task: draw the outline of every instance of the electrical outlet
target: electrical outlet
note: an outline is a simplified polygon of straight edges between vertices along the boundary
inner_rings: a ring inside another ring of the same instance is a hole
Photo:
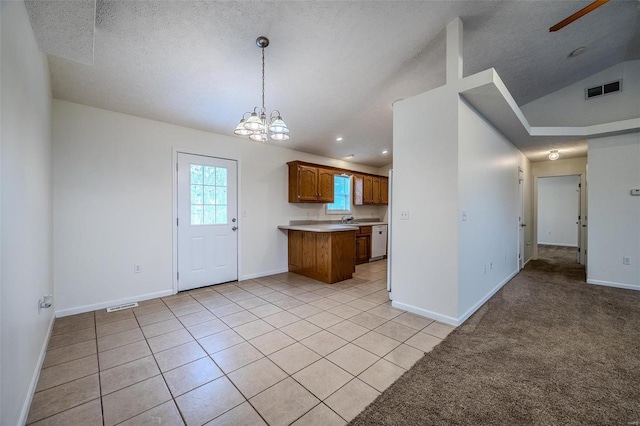
[[[139,273],[143,272],[141,270],[141,265],[135,264],[134,263],[133,272],[135,273]]]
[[[409,211],[407,210],[404,210],[400,211],[400,220],[409,220]]]
[[[466,210],[462,210],[461,215],[461,220],[464,221],[468,221],[468,214]]]
[[[492,267],[493,265],[491,261],[490,266],[490,270],[492,270]]]
[[[623,265],[631,265],[631,261],[630,257],[623,257]]]

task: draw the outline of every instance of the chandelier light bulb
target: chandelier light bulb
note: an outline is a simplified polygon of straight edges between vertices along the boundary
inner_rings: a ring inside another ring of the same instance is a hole
[[[245,127],[246,122],[243,117],[237,126],[235,130],[234,129],[234,134],[242,136],[248,136],[252,134],[253,132]]]
[[[254,132],[256,131],[260,131],[264,129],[264,125],[262,121],[258,116],[256,112],[253,112],[248,120],[244,123],[245,128],[249,130]]]

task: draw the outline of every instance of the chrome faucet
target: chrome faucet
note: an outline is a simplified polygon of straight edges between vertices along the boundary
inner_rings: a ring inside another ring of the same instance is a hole
[[[355,219],[354,218],[353,216],[343,216],[340,221],[339,223],[342,224],[347,224]]]

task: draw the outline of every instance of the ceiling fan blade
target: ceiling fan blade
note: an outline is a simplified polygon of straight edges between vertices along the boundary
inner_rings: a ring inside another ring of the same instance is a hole
[[[549,28],[549,32],[554,32],[559,30],[569,24],[608,2],[610,0],[597,0],[582,9]]]

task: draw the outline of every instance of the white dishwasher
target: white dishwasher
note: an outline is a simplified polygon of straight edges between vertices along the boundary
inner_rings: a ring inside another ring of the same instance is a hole
[[[381,258],[387,254],[387,237],[388,225],[372,225],[371,250],[371,261],[377,260]]]

